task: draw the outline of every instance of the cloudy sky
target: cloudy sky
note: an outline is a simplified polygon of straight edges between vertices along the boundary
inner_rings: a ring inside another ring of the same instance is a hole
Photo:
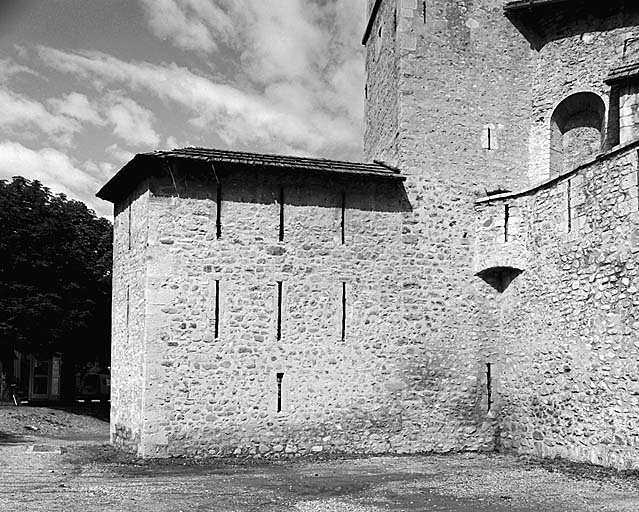
[[[16,175],[39,180],[54,191],[85,202],[100,215],[111,215],[111,205],[94,197],[95,192],[135,153],[176,147],[197,146],[351,159],[361,159],[364,70],[360,42],[365,22],[365,0],[0,0],[0,180]]]

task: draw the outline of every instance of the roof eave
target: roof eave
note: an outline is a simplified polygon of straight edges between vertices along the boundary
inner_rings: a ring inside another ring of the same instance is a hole
[[[362,45],[366,45],[371,33],[380,7],[383,0],[376,0],[371,11],[364,34],[362,40]]]
[[[251,165],[244,162],[231,162],[223,160],[217,160],[200,156],[172,155],[166,155],[161,152],[138,154],[115,174],[96,194],[98,198],[114,203],[135,187],[135,185],[150,174],[149,166],[142,168],[143,172],[139,172],[141,164],[146,160],[163,160],[167,158],[191,161],[209,162],[218,165]],[[406,181],[406,176],[399,173],[399,171],[384,164],[377,164],[388,169],[388,171],[381,170],[356,170],[334,168],[314,169],[300,166],[265,164],[256,165],[252,166],[281,170],[303,171],[315,174],[335,176],[364,177],[391,180]]]

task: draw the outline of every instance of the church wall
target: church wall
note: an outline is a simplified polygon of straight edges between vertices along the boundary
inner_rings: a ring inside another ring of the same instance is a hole
[[[147,351],[144,432],[139,451],[146,457],[227,455],[270,457],[342,452],[377,453],[412,450],[422,442],[422,410],[415,412],[404,382],[404,369],[414,364],[415,352],[401,334],[400,293],[404,282],[398,277],[402,211],[408,207],[401,185],[372,179],[342,180],[261,173],[254,170],[216,171],[222,185],[221,238],[216,238],[217,194],[215,181],[186,175],[178,168],[175,187],[171,179],[152,179],[149,212]],[[280,193],[284,186],[284,241],[279,241]],[[277,412],[277,376],[282,373],[281,412]],[[282,282],[280,335],[278,340],[278,282]],[[219,288],[218,338],[215,337],[215,294]],[[342,340],[342,301],[346,282],[345,334]],[[341,233],[342,196],[345,200],[344,245]]]
[[[366,74],[365,95],[365,116],[366,120],[364,138],[364,154],[366,160],[376,159],[391,165],[398,165],[397,141],[398,133],[398,102],[399,64],[397,58],[397,26],[399,19],[396,13],[396,5],[398,0],[385,0],[381,3],[366,46],[365,63]]]
[[[111,404],[111,441],[115,446],[129,450],[137,449],[141,441],[144,403],[145,356],[146,290],[146,240],[148,229],[148,183],[142,183],[127,197],[114,205],[114,225],[112,305]]]
[[[585,91],[594,92],[601,96],[608,107],[610,103],[610,86],[604,83],[611,69],[624,63],[624,48],[627,48],[627,42],[639,37],[639,13],[620,12],[609,18],[594,18],[586,15],[579,21],[573,21],[574,11],[568,20],[559,15],[542,28],[552,34],[552,40],[546,42],[535,54],[535,68],[532,100],[533,106],[533,122],[530,143],[530,165],[529,172],[531,183],[539,182],[558,173],[551,170],[550,154],[551,118],[553,111],[563,99],[572,94]]]
[[[639,216],[637,177],[637,153],[636,144],[595,161],[535,191],[478,204],[476,269],[514,265],[524,270],[502,294],[492,293],[497,306],[500,329],[500,356],[495,366],[495,413],[500,433],[500,446],[505,449],[545,457],[559,457],[624,469],[637,468],[639,457],[639,375],[638,371],[639,347],[635,331],[639,328],[639,231],[636,226]],[[506,204],[520,213],[513,218],[517,233],[509,242],[503,242],[503,211]]]
[[[496,426],[488,405],[488,366],[496,358],[498,336],[492,322],[496,311],[485,298],[488,290],[473,277],[473,199],[487,190],[519,188],[527,184],[526,169],[521,157],[527,153],[530,119],[530,89],[533,71],[529,46],[502,14],[503,1],[461,2],[403,0],[397,3],[398,131],[396,142],[401,172],[408,176],[406,187],[412,210],[404,213],[401,252],[401,273],[406,284],[401,293],[402,315],[402,335],[413,352],[413,363],[405,369],[404,382],[412,403],[412,417],[421,427],[416,430],[414,450],[433,451],[492,449],[495,445]],[[387,2],[379,23],[391,24],[393,2]],[[382,118],[369,110],[367,125],[377,127]],[[374,69],[367,78],[382,83],[386,77]],[[367,49],[369,62],[375,51],[375,40],[370,40]],[[371,147],[366,156],[377,157]]]

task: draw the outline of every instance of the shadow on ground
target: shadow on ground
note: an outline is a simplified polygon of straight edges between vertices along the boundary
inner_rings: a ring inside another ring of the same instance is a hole
[[[47,408],[66,412],[72,414],[91,417],[108,423],[110,420],[110,404],[102,402],[99,403],[87,402],[55,403],[54,402],[45,404]],[[32,405],[36,407],[40,405],[36,403]]]
[[[4,432],[0,430],[0,446],[19,444],[25,442],[25,438],[22,436]]]

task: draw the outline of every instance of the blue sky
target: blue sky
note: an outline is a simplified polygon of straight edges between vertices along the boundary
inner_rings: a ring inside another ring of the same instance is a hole
[[[100,215],[110,216],[112,206],[94,197],[95,192],[135,153],[177,147],[198,146],[349,159],[361,159],[364,69],[361,41],[365,20],[365,0],[6,0],[0,2],[0,180],[17,175],[40,180],[54,191],[84,201]]]

